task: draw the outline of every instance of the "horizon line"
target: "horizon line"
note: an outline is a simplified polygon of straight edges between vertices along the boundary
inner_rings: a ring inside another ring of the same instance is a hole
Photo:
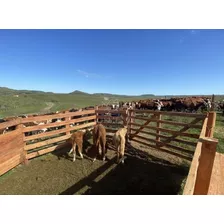
[[[224,93],[222,94],[218,93],[206,94],[155,94],[151,93],[141,94],[123,94],[115,93],[99,92],[91,93],[79,90],[75,90],[71,92],[56,92],[40,90],[32,89],[15,89],[3,86],[0,86],[0,88],[6,88],[11,90],[20,91],[29,91],[42,92],[46,93],[61,94],[69,94],[73,93],[77,91],[78,92],[82,92],[82,93],[91,95],[96,94],[104,94],[117,95],[126,96],[135,97],[147,95],[158,96],[197,96],[220,95],[224,95]]]

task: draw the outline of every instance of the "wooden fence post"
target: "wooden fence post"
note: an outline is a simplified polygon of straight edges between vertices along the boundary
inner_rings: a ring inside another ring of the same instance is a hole
[[[131,121],[130,115],[131,117],[131,112],[128,108],[125,112],[124,125],[125,126],[127,126],[127,141],[129,142],[130,141],[131,129],[131,123],[130,125]]]
[[[23,142],[23,146],[22,159],[21,158],[22,162],[21,163],[25,165],[28,165],[29,164],[29,160],[27,158],[27,150],[26,152],[25,147],[26,143],[24,139],[25,137],[25,133],[23,133],[23,128],[24,128],[23,124],[20,124],[16,126],[16,130],[18,130],[19,128],[20,132],[20,133],[24,143]]]
[[[98,124],[98,113],[96,113],[96,110],[98,110],[98,106],[95,106],[95,110],[96,118],[96,124]]]
[[[212,138],[214,133],[214,129],[216,120],[216,112],[212,111],[214,112],[209,112],[208,115],[208,121],[206,131],[205,137],[210,137]]]
[[[65,120],[66,122],[70,121],[70,118],[72,117],[66,117]],[[70,131],[66,131],[66,135],[70,136],[69,135],[72,133]],[[68,123],[66,126],[66,129],[69,129],[70,127],[70,125]]]
[[[202,146],[197,173],[196,178],[194,190],[194,195],[207,195],[208,193],[211,177],[214,161],[216,153],[216,149],[218,141],[217,139],[205,137],[198,140],[201,141],[202,141]]]
[[[162,123],[159,122],[160,120],[161,122],[162,117],[161,113],[158,113],[157,118],[159,120],[157,123],[157,128],[161,128]],[[160,130],[157,130],[156,133],[157,133],[156,140],[159,141],[160,141],[160,137],[157,135],[160,135]],[[158,145],[158,143],[155,144]]]
[[[211,107],[210,111],[214,111],[215,107],[215,95],[213,93],[212,98]]]

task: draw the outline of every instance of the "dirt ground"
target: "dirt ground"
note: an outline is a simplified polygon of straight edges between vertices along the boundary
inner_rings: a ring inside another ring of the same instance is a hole
[[[183,166],[182,161],[175,160],[168,156],[166,157],[160,153],[134,143],[128,143],[127,146],[125,164],[115,164],[115,151],[108,149],[108,158],[105,162],[98,160],[93,163],[91,157],[91,150],[85,155],[82,161],[78,155],[75,163],[67,153],[70,149],[70,145],[65,145],[62,149],[31,160],[27,166],[21,165],[1,177],[0,178],[0,195],[72,195],[76,194],[93,195],[177,195],[181,190],[181,186],[188,173],[189,167]]]

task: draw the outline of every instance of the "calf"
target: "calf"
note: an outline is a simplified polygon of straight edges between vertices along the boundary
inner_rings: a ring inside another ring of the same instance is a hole
[[[98,154],[101,155],[104,162],[106,158],[107,149],[106,148],[106,131],[105,127],[101,124],[96,124],[98,125],[95,125],[92,132],[93,136],[93,145],[96,153],[93,162],[95,161]]]
[[[69,153],[69,154],[73,153],[73,162],[75,162],[76,158],[76,146],[78,146],[78,151],[81,158],[83,159],[83,153],[82,155],[83,147],[83,142],[85,138],[85,137],[89,131],[90,130],[83,130],[81,131],[82,130],[78,131],[72,134],[72,135],[68,141],[69,142],[72,144],[72,147]]]
[[[127,126],[124,126],[124,128],[121,128],[114,134],[113,139],[113,143],[117,151],[117,163],[119,163],[120,157],[123,164],[124,163],[124,159],[125,145],[125,139],[127,132]]]

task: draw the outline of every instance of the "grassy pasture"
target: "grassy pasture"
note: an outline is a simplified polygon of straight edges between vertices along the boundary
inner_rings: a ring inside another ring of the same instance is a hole
[[[0,95],[0,117],[10,116],[14,116],[24,114],[34,113],[49,112],[64,110],[71,108],[79,108],[98,105],[103,103],[107,103],[104,98],[104,96],[99,95],[77,94],[44,94],[20,94],[18,98],[12,95]],[[116,96],[110,96],[107,102],[112,102],[116,100],[125,101],[138,100],[139,98]],[[49,103],[53,105],[50,109],[46,109]]]

